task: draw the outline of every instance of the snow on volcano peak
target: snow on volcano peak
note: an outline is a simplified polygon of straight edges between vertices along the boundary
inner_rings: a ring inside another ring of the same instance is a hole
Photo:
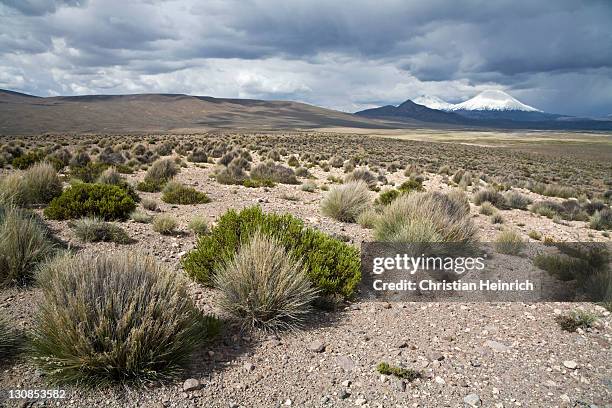
[[[422,95],[412,100],[414,103],[425,106],[431,109],[444,110],[448,110],[452,109],[453,105],[435,96]]]
[[[541,111],[528,105],[524,104],[505,92],[500,90],[486,90],[472,98],[459,104],[452,105],[447,109],[452,110],[485,111],[516,111],[539,112]]]

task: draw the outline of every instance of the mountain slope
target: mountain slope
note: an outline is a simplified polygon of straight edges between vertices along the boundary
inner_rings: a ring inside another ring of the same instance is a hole
[[[135,131],[160,131],[178,129],[230,128],[235,129],[277,129],[331,127],[384,128],[397,126],[337,111],[291,101],[268,101],[241,99],[229,99],[191,96],[180,94],[97,95],[62,97],[36,97],[9,91],[0,90],[0,133],[9,135],[67,132],[112,132]]]
[[[426,122],[457,124],[467,124],[467,121],[457,114],[451,113],[429,108],[423,105],[417,104],[410,100],[408,100],[396,107],[389,105],[378,108],[374,108],[356,112],[355,115],[371,118],[405,120],[416,120]]]

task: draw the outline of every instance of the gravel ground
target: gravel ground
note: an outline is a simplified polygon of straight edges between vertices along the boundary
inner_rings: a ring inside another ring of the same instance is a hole
[[[295,406],[302,407],[454,407],[473,406],[496,407],[565,407],[612,406],[611,316],[604,308],[590,304],[546,303],[388,303],[359,300],[340,311],[316,314],[305,330],[276,337],[255,333],[241,333],[230,324],[216,343],[195,353],[192,365],[177,382],[141,389],[82,390],[66,388],[66,399],[56,401],[30,400],[0,401],[7,406],[142,407],[263,407]],[[160,211],[178,217],[181,232],[175,236],[163,236],[154,232],[149,224],[123,223],[123,227],[137,242],[127,247],[104,243],[83,245],[76,240],[66,222],[49,222],[59,239],[88,251],[140,250],[151,253],[180,274],[179,258],[195,245],[195,237],[186,230],[189,220],[198,214],[213,222],[229,208],[238,209],[259,203],[265,211],[289,212],[301,218],[308,224],[328,233],[346,236],[354,246],[371,239],[371,232],[355,224],[340,223],[321,215],[318,204],[324,192],[306,193],[297,186],[279,185],[269,190],[220,185],[210,178],[214,166],[195,167],[191,164],[177,176],[178,180],[207,193],[213,201],[207,204],[192,206],[173,206],[161,202],[159,193],[141,193],[142,197],[154,198],[160,203]],[[554,223],[549,219],[521,210],[502,211],[505,222],[502,226],[493,224],[472,205],[474,220],[479,227],[481,241],[493,240],[501,228],[512,226],[526,239],[529,231],[534,230],[558,240],[611,240],[588,228],[584,222]],[[30,328],[41,294],[37,288],[0,290],[0,306],[19,327]],[[23,389],[49,389],[44,376],[32,363],[23,359],[0,365],[0,390]],[[561,331],[554,317],[580,306],[601,316],[593,329],[571,333]],[[422,371],[422,378],[409,382],[378,374],[375,366],[382,361]],[[192,283],[191,292],[198,306],[205,312],[215,312],[214,291]],[[440,175],[429,175],[424,184],[429,191],[448,190]],[[313,170],[319,185],[325,183],[328,175],[317,168]],[[396,184],[406,178],[399,172],[387,177]],[[143,172],[128,177],[133,181],[143,179]],[[537,194],[522,191],[535,199],[541,199]],[[332,174],[343,176],[339,170],[332,169]]]

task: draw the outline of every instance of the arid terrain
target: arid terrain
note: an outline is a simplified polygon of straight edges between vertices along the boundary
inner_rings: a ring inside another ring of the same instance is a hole
[[[359,248],[363,241],[381,240],[383,223],[392,206],[411,197],[453,197],[466,209],[460,220],[471,228],[469,238],[490,244],[495,258],[515,271],[538,267],[538,255],[521,249],[530,243],[599,242],[609,247],[612,174],[612,137],[608,134],[563,133],[518,133],[327,129],[320,131],[212,131],[207,133],[135,134],[52,134],[42,137],[0,137],[0,186],[6,202],[22,197],[21,184],[9,180],[21,176],[26,184],[29,171],[42,163],[51,163],[62,185],[45,203],[25,197],[17,205],[36,214],[62,251],[98,255],[126,252],[150,254],[175,275],[188,280],[188,296],[202,314],[212,314],[220,320],[220,334],[194,349],[184,370],[169,380],[91,387],[65,383],[55,384],[54,374],[31,358],[28,348],[2,362],[0,377],[1,403],[7,406],[138,407],[479,407],[612,407],[612,319],[609,302],[550,303],[494,302],[467,303],[387,302],[365,300],[358,291],[344,298],[336,293],[326,307],[314,306],[298,330],[246,329],[219,300],[222,291],[206,282],[188,260],[213,238],[225,212],[258,206],[266,213],[288,214],[350,248]],[[58,201],[71,189],[84,185],[111,184],[139,198],[126,216],[101,217],[122,229],[130,240],[103,239],[97,243],[79,233],[78,216],[65,213],[74,203]],[[0,311],[7,322],[26,338],[42,323],[37,317],[45,296],[37,275],[48,259],[26,272],[31,278],[12,282],[5,279],[0,294]],[[65,400],[27,398],[8,400],[7,389],[66,389]],[[331,201],[344,185],[356,190],[365,185],[362,208],[353,215],[340,194],[335,207]],[[151,169],[167,158],[176,168],[161,182],[154,181]],[[414,378],[380,371],[381,361],[419,375]],[[519,249],[513,252],[496,251],[504,236]],[[576,272],[562,263],[570,259],[559,253],[555,268]],[[169,200],[171,182],[183,196]],[[577,276],[563,277],[541,266],[564,282],[579,280]],[[198,197],[200,204],[184,204],[186,195]],[[577,324],[569,329],[561,323],[569,315]],[[161,224],[163,217],[173,220],[164,229]],[[603,263],[609,269],[609,256]]]

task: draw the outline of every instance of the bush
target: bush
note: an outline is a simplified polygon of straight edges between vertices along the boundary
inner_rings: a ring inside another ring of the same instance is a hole
[[[196,190],[193,188],[185,186],[179,182],[169,181],[162,190],[162,200],[167,203],[172,204],[188,205],[189,204],[202,204],[210,202],[209,198],[206,194]]]
[[[193,151],[187,158],[188,161],[196,163],[205,163],[208,161],[208,157],[205,151],[201,149],[200,149],[195,148]]]
[[[307,271],[308,277],[315,286],[320,289],[322,295],[340,295],[346,298],[351,298],[361,278],[359,253],[357,249],[316,230],[305,227],[302,221],[290,215],[264,214],[260,207],[249,207],[238,213],[232,210],[225,213],[208,235],[200,237],[197,246],[183,258],[182,263],[187,273],[197,281],[208,285],[212,283],[214,271],[221,267],[223,260],[232,257],[242,243],[247,242],[256,231],[275,237],[296,259],[301,259]]]
[[[597,316],[590,312],[581,309],[577,309],[572,311],[567,315],[560,315],[556,316],[555,320],[563,330],[570,332],[575,332],[578,328],[585,329],[592,327],[593,323],[597,320]]]
[[[11,164],[14,168],[23,170],[28,168],[38,162],[42,161],[44,158],[44,154],[40,151],[32,151],[17,157],[13,159]]]
[[[539,183],[531,184],[528,187],[531,191],[545,196],[554,197],[566,198],[575,197],[578,195],[575,189],[567,186],[555,185],[551,184]]]
[[[115,167],[109,167],[98,177],[97,182],[99,184],[104,184],[113,185],[117,186],[121,188],[136,202],[141,201],[138,195],[134,189],[127,181],[117,170]]]
[[[294,329],[300,326],[307,314],[317,293],[312,287],[302,263],[291,255],[276,238],[256,232],[250,241],[241,246],[235,256],[216,271],[213,284],[221,291],[220,307],[242,322],[243,327],[261,328],[265,330]]]
[[[247,175],[244,170],[248,167],[248,162],[244,158],[240,157],[235,157],[229,164],[216,174],[216,179],[218,183],[225,184],[241,184],[247,180]]]
[[[520,235],[516,232],[512,230],[506,230],[499,234],[495,241],[495,247],[498,253],[513,255],[518,255],[522,250],[526,246]]]
[[[531,230],[528,234],[529,238],[539,241],[542,239],[542,235],[540,232],[533,230]]]
[[[337,186],[332,188],[323,199],[321,203],[321,209],[323,214],[330,217],[343,222],[355,222],[360,213],[367,209],[370,205],[370,193],[367,185],[363,180]]]
[[[114,224],[106,222],[96,217],[87,217],[76,221],[72,224],[72,228],[77,238],[84,242],[113,242],[119,244],[128,244],[133,242],[133,241],[122,228]]]
[[[88,162],[82,165],[70,164],[70,175],[75,178],[87,183],[92,183],[99,178],[103,171],[107,169],[109,165],[105,163],[95,162]]]
[[[528,206],[532,203],[532,200],[528,197],[518,192],[514,191],[509,191],[504,195],[505,205],[506,207],[516,209],[526,210]]]
[[[139,189],[142,191],[149,191],[149,192],[161,190],[164,184],[173,178],[179,171],[175,161],[169,157],[164,159],[160,159],[154,162],[148,170],[144,178],[144,182],[139,184]]]
[[[316,183],[312,182],[307,182],[303,184],[302,183],[301,189],[302,191],[309,192],[314,192],[317,188],[317,187]]]
[[[500,224],[504,223],[504,219],[501,213],[493,213],[495,214],[491,215],[490,220],[492,224]]]
[[[178,224],[177,220],[173,217],[169,215],[159,215],[153,219],[153,224],[152,226],[153,230],[164,235],[169,235],[176,232],[176,227],[177,229]]]
[[[84,254],[73,257],[64,256],[47,265],[41,273],[39,281],[44,296],[32,336],[32,347],[37,363],[54,383],[76,383],[95,386],[113,383],[139,384],[176,377],[189,361],[191,352],[204,336],[211,334],[215,326],[202,319],[189,297],[184,280],[178,275],[157,263],[152,257],[130,253]]]
[[[195,217],[189,222],[188,226],[189,230],[193,231],[195,235],[203,235],[208,233],[209,231],[208,223],[204,217]]]
[[[277,183],[288,184],[300,184],[293,169],[267,160],[265,163],[261,163],[253,168],[250,172],[250,177],[255,180],[270,180]]]
[[[420,192],[401,196],[383,209],[374,231],[375,239],[379,241],[406,242],[453,242],[471,244],[475,242],[477,229],[470,218],[463,202],[443,194],[435,192]]]
[[[102,184],[96,184],[80,183],[71,186],[64,191],[62,195],[52,200],[48,207],[44,210],[44,214],[51,219],[61,220],[79,218],[90,216],[97,216],[107,220],[126,219],[136,206],[134,201],[124,190],[117,186]]]
[[[474,204],[479,205],[485,202],[489,202],[494,206],[498,208],[502,208],[505,202],[504,198],[501,193],[494,189],[491,188],[487,189],[483,189],[476,192],[473,196],[473,200]]]
[[[395,189],[390,189],[380,193],[378,197],[376,199],[374,204],[388,205],[392,202],[402,194],[399,190]]]
[[[37,266],[45,261],[55,253],[55,246],[42,222],[32,213],[9,206],[0,204],[0,286],[29,283]]]
[[[549,218],[553,218],[554,216],[561,215],[559,214],[564,211],[561,205],[553,201],[538,201],[532,205],[530,209],[533,213],[541,215]]]
[[[593,229],[600,230],[607,230],[612,229],[612,210],[609,208],[605,208],[595,212],[591,217],[589,221],[589,227]]]

